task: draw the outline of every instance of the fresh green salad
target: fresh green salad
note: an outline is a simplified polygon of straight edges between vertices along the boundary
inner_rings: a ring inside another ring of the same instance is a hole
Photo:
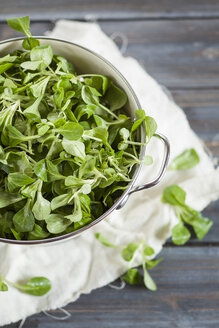
[[[73,57],[71,63],[61,56],[54,54],[50,44],[40,45],[39,41],[33,38],[29,29],[29,17],[7,19],[10,27],[26,35],[22,45],[24,50],[17,50],[0,58],[0,182],[0,237],[21,240],[34,240],[47,238],[72,232],[90,223],[109,209],[131,181],[135,165],[142,163],[139,159],[140,147],[148,142],[155,132],[157,125],[153,118],[146,116],[145,111],[141,109],[137,110],[135,119],[130,118],[126,113],[127,96],[124,91],[117,86],[116,82],[103,75],[87,74],[80,75],[75,70]],[[147,132],[145,143],[139,142],[137,136],[142,125]],[[149,159],[145,157],[142,161],[148,163]]]

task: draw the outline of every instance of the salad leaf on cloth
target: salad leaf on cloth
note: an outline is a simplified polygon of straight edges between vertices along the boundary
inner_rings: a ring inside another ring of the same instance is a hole
[[[155,283],[150,275],[148,271],[158,265],[162,260],[162,258],[158,259],[153,259],[155,253],[153,248],[147,245],[144,240],[137,243],[130,243],[124,247],[117,246],[113,244],[104,236],[99,232],[95,234],[96,239],[102,244],[107,247],[110,247],[120,249],[121,253],[121,256],[124,261],[128,262],[128,267],[127,271],[121,278],[126,282],[132,285],[141,283],[143,282],[146,288],[152,291],[156,291],[157,287]],[[142,259],[142,264],[143,278],[139,268],[131,268],[132,262],[135,256],[139,254],[140,252]]]
[[[192,168],[197,165],[200,161],[200,160],[199,156],[194,148],[189,148],[191,149],[188,149],[183,152],[176,157],[174,159],[171,163],[169,167],[169,169],[174,170],[187,170]]]
[[[29,16],[8,19],[9,26],[27,37],[23,42],[23,50],[16,50],[12,53],[0,58],[0,170],[1,175],[0,204],[0,237],[21,240],[34,240],[48,238],[74,231],[93,221],[109,209],[127,187],[132,178],[135,166],[141,163],[151,164],[152,160],[148,155],[140,162],[138,155],[141,149],[156,132],[156,122],[141,109],[137,110],[135,120],[126,114],[127,94],[108,77],[98,74],[90,74],[78,75],[73,64],[57,54],[53,54],[50,44],[41,44],[31,34]],[[138,142],[139,129],[143,126],[146,130],[147,136],[145,142]]]
[[[0,291],[8,291],[8,285],[9,285],[27,294],[29,294],[35,296],[42,296],[46,294],[50,291],[51,287],[51,283],[49,279],[44,277],[34,277],[29,280],[26,284],[16,283],[10,281],[0,275]]]

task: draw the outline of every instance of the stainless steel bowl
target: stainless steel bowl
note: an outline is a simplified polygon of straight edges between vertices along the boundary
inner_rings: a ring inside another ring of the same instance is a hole
[[[113,79],[119,87],[120,87],[125,91],[128,97],[128,102],[126,108],[129,116],[134,118],[134,114],[137,109],[141,108],[141,106],[138,99],[130,85],[124,77],[111,63],[101,56],[92,51],[73,43],[53,38],[38,36],[40,37],[35,37],[40,40],[41,45],[50,44],[54,53],[62,56],[75,65],[76,69],[80,74],[87,73],[103,74]],[[152,181],[147,182],[139,186],[135,186],[135,183],[142,165],[137,165],[131,183],[128,185],[126,190],[110,209],[109,209],[101,216],[87,225],[73,232],[61,236],[40,240],[13,240],[2,238],[0,238],[0,242],[19,245],[30,245],[49,244],[73,238],[95,225],[107,217],[112,211],[117,210],[123,207],[131,194],[154,186],[159,183],[166,169],[169,158],[170,146],[167,138],[163,135],[157,132],[154,136],[164,143],[164,156],[158,176]],[[0,42],[0,56],[6,55],[17,49],[22,49],[22,42],[24,38],[15,38]],[[142,127],[138,138],[144,143],[145,137],[145,131]],[[140,151],[139,158],[142,159],[145,153],[145,147],[142,147]]]

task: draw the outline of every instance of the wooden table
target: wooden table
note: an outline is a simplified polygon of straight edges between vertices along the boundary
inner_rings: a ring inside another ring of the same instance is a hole
[[[46,31],[52,29],[56,20],[62,18],[74,19],[97,18],[103,30],[109,35],[115,32],[123,32],[128,38],[127,54],[137,58],[146,68],[149,73],[162,84],[169,88],[173,95],[175,100],[184,110],[192,127],[205,143],[215,156],[219,156],[219,0],[162,0],[157,1],[129,0],[75,0],[36,0],[7,0],[0,2],[0,39],[5,39],[19,35],[8,28],[5,22],[6,17],[30,15],[32,22],[31,28],[34,35],[41,35]],[[158,284],[158,291],[154,293],[145,290],[143,286],[132,287],[128,286],[123,291],[117,291],[107,287],[94,291],[89,295],[83,295],[77,302],[70,304],[65,308],[73,315],[66,322],[55,321],[42,314],[35,315],[27,319],[23,328],[73,327],[78,328],[177,328],[219,328],[219,320],[219,202],[214,202],[203,212],[206,216],[214,220],[215,224],[210,232],[202,242],[191,241],[184,247],[176,247],[168,241],[161,255],[166,259],[151,273]],[[17,323],[6,327],[17,327]],[[59,310],[51,312],[58,315]]]

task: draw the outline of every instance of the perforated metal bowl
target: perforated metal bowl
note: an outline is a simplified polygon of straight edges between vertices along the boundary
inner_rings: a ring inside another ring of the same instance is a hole
[[[76,44],[62,40],[39,36],[41,37],[35,37],[40,40],[41,45],[50,44],[54,53],[65,57],[68,61],[72,62],[80,74],[87,73],[85,74],[92,73],[106,75],[116,82],[116,84],[126,92],[128,98],[128,102],[126,108],[129,116],[134,118],[134,114],[137,109],[141,108],[140,104],[132,88],[124,77],[111,63],[101,56],[96,53]],[[49,244],[73,238],[95,225],[107,217],[112,211],[117,210],[123,207],[131,194],[154,186],[159,183],[166,169],[168,163],[170,148],[169,143],[166,137],[160,133],[156,133],[155,136],[164,143],[164,152],[163,159],[158,176],[153,181],[145,182],[144,184],[137,186],[135,184],[137,177],[142,166],[137,164],[131,182],[118,200],[113,205],[113,206],[102,215],[87,225],[73,232],[63,235],[41,240],[15,240],[0,238],[0,242],[19,245],[30,245]],[[1,57],[18,49],[22,49],[22,42],[24,38],[15,38],[0,42],[0,55]],[[146,133],[142,126],[139,136],[140,141],[144,142]],[[139,158],[142,159],[145,153],[145,147],[141,147],[139,155]]]

